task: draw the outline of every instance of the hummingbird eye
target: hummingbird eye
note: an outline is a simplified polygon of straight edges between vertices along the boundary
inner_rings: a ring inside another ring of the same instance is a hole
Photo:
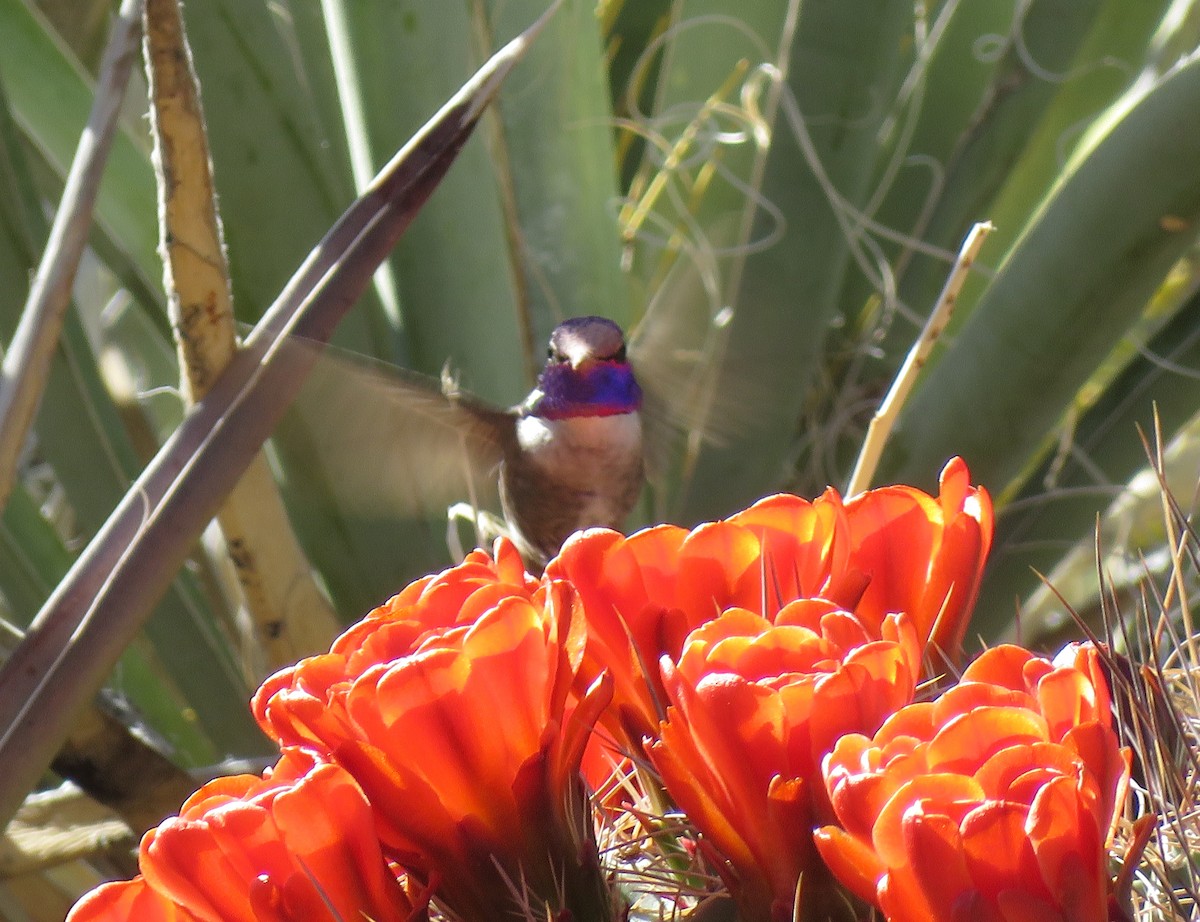
[[[626,346],[623,344],[614,355],[609,360],[622,363],[627,360],[627,353]]]

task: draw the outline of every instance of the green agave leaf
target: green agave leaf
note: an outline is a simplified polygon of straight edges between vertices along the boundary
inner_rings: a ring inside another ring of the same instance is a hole
[[[857,393],[871,401],[889,382],[946,278],[949,254],[956,250],[971,221],[990,218],[996,226],[982,255],[981,265],[997,265],[1061,174],[1062,163],[1088,123],[1114,101],[1136,75],[1152,31],[1167,2],[1128,5],[1120,0],[1070,5],[1064,12],[1056,3],[1010,4],[946,4],[928,26],[931,58],[922,78],[918,60],[908,96],[920,110],[909,141],[894,153],[907,155],[875,217],[880,224],[916,237],[945,255],[938,257],[881,240],[899,280],[900,315],[879,317],[876,291],[862,278],[852,280],[843,297],[846,311],[865,325],[882,321],[888,334],[869,357],[863,350],[863,331],[856,326],[846,346],[851,356],[835,404],[849,405]],[[985,285],[982,272],[972,277],[959,297],[950,335],[966,319]],[[891,135],[904,143],[907,111],[901,110]],[[858,450],[853,431],[843,452]],[[929,363],[936,364],[945,351],[937,350]]]
[[[1184,58],[1192,54],[1200,41],[1200,6],[1191,0],[1176,0],[1169,8],[1154,36],[1147,62],[1148,67],[1161,74]]]
[[[72,557],[24,487],[17,483],[0,520],[0,581],[9,610],[20,625],[28,624],[70,566]],[[212,742],[197,719],[197,713],[156,663],[156,655],[139,642],[125,651],[109,685],[110,690],[127,698],[145,719],[172,747],[173,754],[183,765],[198,766],[211,763],[223,755],[223,750]]]
[[[1165,1],[1131,5],[1118,0],[1108,0],[1092,21],[1092,28],[1073,59],[1055,78],[1058,88],[1042,115],[1029,121],[1028,140],[993,199],[979,206],[980,215],[992,221],[997,229],[989,241],[987,264],[996,265],[1004,260],[1061,177],[1066,166],[1096,127],[1111,117],[1123,94],[1136,78],[1152,34],[1169,4]],[[951,331],[959,329],[988,284],[983,275],[975,275],[965,285]],[[931,297],[940,282],[936,273],[927,273],[925,297]]]
[[[445,362],[461,372],[464,385],[500,403],[514,402],[528,388],[502,210],[488,150],[479,136],[468,141],[456,169],[447,175],[389,261],[399,292],[401,317],[392,318],[401,341],[395,356],[411,367],[436,375]],[[327,67],[332,77],[331,46],[339,56],[338,97],[323,102],[323,119],[345,148],[344,177],[351,184],[351,150],[360,173],[384,163],[471,73],[479,59],[470,41],[471,25],[463,4],[330,1],[295,18],[307,69]],[[287,474],[285,487],[296,527],[340,610],[349,621],[382,601],[412,577],[448,565],[443,510],[429,510],[429,520],[398,520],[361,514],[364,503],[347,499],[398,489],[391,481],[407,475],[370,461],[378,447],[371,444],[346,447],[362,461],[356,482],[327,481],[300,431],[286,426],[277,442]],[[356,412],[367,395],[348,384],[336,398],[322,397],[323,403]],[[336,388],[338,374],[323,375]]]
[[[1040,464],[999,520],[994,549],[973,625],[990,637],[1007,628],[1013,613],[1013,600],[1026,597],[1042,584],[1032,571],[1049,574],[1062,555],[1071,550],[1081,538],[1090,542],[1098,513],[1108,506],[1113,494],[1145,467],[1147,460],[1137,429],[1152,437],[1156,411],[1167,440],[1189,422],[1200,403],[1200,382],[1195,374],[1180,370],[1200,368],[1200,295],[1193,295],[1072,427],[1068,450]],[[1022,628],[1032,636],[1040,631],[1039,623],[1026,621]],[[1094,581],[1095,559],[1090,562]]]
[[[1086,73],[1096,62],[1079,60],[1078,52],[1102,6],[1101,0],[1040,0],[1031,4],[1014,4],[1012,24],[992,39],[1003,51],[993,47],[988,53],[999,55],[975,110],[959,124],[961,132],[952,150],[944,152],[944,185],[926,224],[916,229],[926,243],[955,253],[973,222],[993,218],[990,204],[1029,144],[1031,127],[1037,125],[1075,67]],[[916,257],[899,285],[900,300],[921,316],[928,313],[942,287],[948,270],[946,263],[926,257]],[[899,363],[917,332],[912,324],[897,324],[893,337],[882,346]],[[950,330],[959,327],[974,307],[970,289],[960,298]],[[982,33],[971,47],[979,55],[988,35]],[[1024,222],[1023,218],[1007,225],[1011,234],[1017,233]],[[990,240],[984,257],[999,251],[995,241]],[[941,74],[941,80],[955,80],[955,74]],[[932,98],[925,105],[938,105]]]
[[[998,227],[989,245],[997,253],[1006,253],[1059,177],[1072,149],[1085,135],[1084,126],[1103,115],[1136,78],[1153,35],[1170,3],[1166,0],[1134,4],[1116,0],[1108,0],[1095,18],[1090,34],[1086,37],[1055,94],[998,196],[989,204],[987,217]]]
[[[433,376],[448,362],[465,387],[501,406],[518,402],[531,389],[549,331],[563,316],[597,312],[629,324],[629,301],[619,263],[611,121],[597,24],[585,3],[567,3],[505,87],[480,136],[467,143],[459,164],[439,187],[390,261],[396,272],[408,365]],[[541,1],[498,5],[495,20],[487,4],[469,10],[459,4],[324,3],[325,23],[306,22],[304,48],[317,49],[319,28],[340,54],[342,112],[349,148],[372,164],[382,163],[472,71],[486,54],[533,21],[546,7]],[[429,510],[428,520],[398,522],[350,515],[345,496],[395,489],[387,479],[406,476],[371,463],[375,445],[349,447],[361,460],[361,483],[326,483],[294,429],[280,440],[295,519],[340,608],[349,618],[378,603],[407,579],[449,563],[444,509]],[[367,396],[346,387],[346,413]]]
[[[1124,485],[1116,499],[1105,509],[1092,536],[1079,542],[1060,558],[1044,583],[1029,595],[1022,606],[1019,630],[1023,643],[1053,650],[1063,636],[1077,636],[1076,615],[1096,633],[1105,631],[1104,615],[1111,617],[1114,607],[1124,619],[1136,610],[1135,598],[1146,578],[1168,578],[1172,556],[1158,551],[1181,538],[1179,530],[1169,536],[1164,523],[1163,482],[1185,516],[1194,505],[1196,474],[1200,461],[1199,419],[1194,416],[1169,439],[1164,437],[1161,480],[1154,469],[1145,465]],[[1177,606],[1167,611],[1175,629],[1187,633],[1187,616]],[[1104,575],[1103,586],[1097,576],[1097,547],[1100,552],[1100,568]],[[1016,636],[1016,624],[1005,633]]]
[[[653,112],[655,104],[665,44],[660,40],[673,20],[673,4],[668,0],[615,0],[599,4],[597,12],[604,38],[612,110],[616,119],[635,121],[641,113]],[[621,166],[620,186],[627,191],[635,171],[645,153],[645,139],[629,125],[619,126],[616,133],[617,158]]]
[[[720,368],[714,370],[716,393],[738,396],[753,431],[729,446],[704,449],[683,501],[684,519],[722,515],[779,486],[786,468],[806,390],[816,373],[829,327],[839,316],[841,290],[863,254],[853,218],[830,201],[833,190],[854,208],[866,203],[878,153],[876,139],[886,113],[877,101],[894,97],[911,45],[912,5],[894,0],[862,0],[853,3],[801,5],[794,37],[785,31],[784,4],[740,4],[736,16],[775,43],[785,39],[780,65],[786,67],[787,86],[803,119],[802,127],[766,110],[773,139],[761,183],[762,196],[783,215],[758,210],[753,225],[743,224],[743,236],[727,240],[708,230],[715,243],[744,243],[780,234],[774,245],[743,256],[744,263],[726,275],[733,287],[724,303],[733,308],[728,342]],[[697,83],[705,75],[726,73],[730,56],[746,53],[738,43],[718,35],[713,47],[675,46],[665,80],[672,90],[695,70]],[[684,16],[722,10],[723,4],[688,4]],[[716,217],[705,211],[706,229],[718,226]],[[756,174],[750,171],[740,175],[756,186]],[[698,96],[712,91],[692,86]]]
[[[65,45],[71,48],[75,57],[85,65],[90,72],[95,72],[108,38],[111,16],[114,6],[109,0],[34,0],[34,4]]]
[[[513,276],[496,173],[483,137],[475,137],[464,148],[459,165],[440,186],[393,256],[412,367],[435,376],[448,360],[463,375],[463,384],[501,403],[515,402],[530,385],[520,333],[516,285]],[[372,1],[325,4],[327,9],[347,26],[346,52],[354,56],[349,63],[363,118],[357,125],[346,124],[374,167],[387,159],[471,73],[481,58],[469,37],[473,29],[464,4],[398,4]]]
[[[1030,5],[1013,3],[965,3],[956,0],[944,4],[922,24],[923,44],[918,46],[906,81],[896,98],[880,102],[890,109],[873,183],[873,218],[885,227],[944,250],[955,248],[960,239],[928,240],[929,223],[939,202],[955,188],[969,184],[970,174],[957,168],[968,147],[978,147],[991,126],[1005,80],[1028,86],[1032,77],[1003,52],[1021,33],[1021,11]],[[908,349],[931,305],[925,301],[907,301],[904,306],[912,312],[907,322],[902,317],[882,318],[889,326],[890,341],[882,348],[888,359],[881,368],[885,375],[900,364],[892,353]],[[888,239],[880,242],[900,280],[910,277],[914,262],[931,261],[934,267],[919,267],[944,277],[950,264]],[[880,293],[877,282],[861,274],[847,283],[843,304],[851,316],[869,306]],[[875,320],[869,310],[862,322]]]
[[[220,0],[184,6],[185,21],[201,87],[232,279],[235,309],[241,320],[254,321],[355,194],[345,166],[341,124],[327,124],[329,53],[313,61],[297,52],[313,50],[313,41],[299,41],[296,21],[286,15],[288,8],[257,0]],[[339,343],[378,357],[392,357],[394,332],[377,299],[369,293],[339,331]],[[327,87],[324,95],[314,95],[313,86]]]
[[[60,350],[55,356],[35,428],[39,451],[54,468],[56,480],[65,489],[79,533],[85,537],[94,534],[123,496],[139,466],[119,416],[104,385],[78,315],[71,309],[66,315]],[[221,637],[212,628],[208,611],[193,580],[185,576],[172,588],[147,630],[161,651],[166,668],[194,702],[194,713],[223,751],[243,752],[261,746],[261,736],[241,706],[248,692]],[[48,234],[45,218],[33,204],[38,201],[11,119],[2,119],[5,191],[0,197],[0,217],[8,231],[6,240],[10,245],[0,260],[16,267],[11,278],[26,280],[33,268],[32,260]],[[27,292],[25,284],[9,284],[0,291],[0,333],[7,341],[15,327]]]
[[[23,485],[17,484],[3,517],[3,537],[5,552],[0,557],[4,594],[10,611],[20,624],[27,624],[69,566],[70,555]]]
[[[696,370],[672,386],[685,388],[685,418],[697,433],[714,430],[731,441],[744,435],[742,423],[726,424],[747,415],[741,393],[718,401],[725,414],[713,409],[716,387],[730,388],[721,376],[729,330],[728,319],[751,244],[778,231],[768,219],[761,228],[752,224],[767,156],[767,134],[776,127],[777,110],[768,104],[763,81],[751,80],[751,69],[760,64],[779,65],[787,60],[796,4],[770,0],[741,4],[736,17],[729,17],[718,2],[674,3],[660,62],[652,70],[657,83],[640,88],[642,98],[654,100],[636,124],[648,139],[638,171],[629,186],[622,231],[627,240],[625,258],[630,267],[635,289],[645,304],[644,331],[656,355],[693,354],[698,357]],[[698,458],[694,437],[679,457],[664,459],[667,467],[653,499],[652,521],[690,521],[706,514],[692,502],[689,487]],[[719,487],[705,483],[711,507],[729,511],[734,480],[724,479]],[[739,97],[745,87],[763,113],[750,112]]]
[[[0,79],[4,80],[16,122],[59,174],[64,176],[75,150],[91,104],[90,81],[41,17],[22,0],[0,0]],[[148,280],[162,277],[157,254],[154,185],[147,146],[124,129],[116,136],[97,204],[97,221],[110,241],[121,248],[137,271]]]
[[[618,199],[612,113],[602,55],[603,42],[591,3],[574,0],[565,4],[549,25],[550,34],[534,48],[526,67],[503,90],[498,111],[505,156],[500,181],[503,196],[514,205],[508,219],[517,223],[513,254],[522,280],[525,338],[537,367],[542,364],[544,343],[554,325],[569,315],[602,314],[629,328],[633,319],[628,285],[621,271],[616,209]],[[492,1],[486,4],[492,35],[513,34],[545,8],[544,0]]]
[[[1179,134],[1174,128],[1200,103],[1200,65],[1191,60],[1155,86],[1116,124],[1083,162],[1063,180],[1016,245],[941,362],[924,379],[904,413],[885,460],[887,478],[928,485],[949,454],[962,454],[971,465],[975,478],[999,492],[1022,472],[1081,387],[1140,313],[1173,264],[1194,241],[1193,224],[1200,216],[1199,138]]]

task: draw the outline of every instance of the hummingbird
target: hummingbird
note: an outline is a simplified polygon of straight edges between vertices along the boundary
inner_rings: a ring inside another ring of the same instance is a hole
[[[401,369],[355,376],[355,411],[331,406],[321,397],[334,392],[327,381],[310,383],[300,401],[307,441],[330,480],[343,479],[349,466],[367,461],[374,477],[399,477],[404,483],[390,493],[404,493],[407,511],[442,500],[464,499],[464,486],[474,508],[497,490],[506,528],[531,570],[540,571],[572,532],[595,525],[620,529],[640,496],[645,477],[642,391],[629,360],[622,327],[600,316],[583,316],[561,322],[550,335],[545,364],[530,395],[519,404],[504,409],[463,390],[445,370],[440,381]],[[379,512],[377,490],[367,504]],[[335,391],[345,393],[345,381]]]
[[[617,324],[596,315],[566,320],[551,333],[546,362],[534,390],[524,402],[504,415],[496,427],[503,453],[499,465],[499,489],[502,509],[518,546],[529,561],[543,567],[571,533],[593,525],[620,529],[640,494],[645,476],[641,411],[643,396],[629,361],[623,332]]]

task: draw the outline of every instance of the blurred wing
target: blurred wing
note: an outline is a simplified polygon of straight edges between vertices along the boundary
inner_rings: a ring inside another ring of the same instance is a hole
[[[661,286],[629,340],[629,356],[644,396],[644,436],[648,479],[660,484],[672,469],[688,467],[704,444],[724,445],[747,432],[757,400],[768,399],[764,389],[745,379],[729,380],[726,349],[732,311],[716,306],[691,262],[680,261]]]
[[[327,348],[275,438],[289,468],[301,470],[306,481],[319,483],[341,510],[373,518],[444,518],[448,505],[466,501],[480,508],[497,508],[497,474],[507,441],[513,437],[511,417],[504,411],[426,376],[335,349]],[[288,348],[320,348],[306,341],[289,341]]]

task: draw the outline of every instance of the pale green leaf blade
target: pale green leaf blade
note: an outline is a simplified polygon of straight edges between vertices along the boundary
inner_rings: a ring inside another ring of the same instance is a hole
[[[1200,216],[1200,136],[1174,130],[1200,103],[1200,64],[1193,60],[1168,76],[1119,121],[1072,174],[1065,178],[1011,253],[941,362],[926,377],[906,408],[890,449],[886,478],[928,485],[951,453],[967,457],[976,479],[996,490],[1004,489],[1029,463],[1078,390],[1140,314],[1172,265],[1194,241],[1193,227]]]
[[[0,69],[17,122],[60,175],[65,175],[92,103],[89,81],[70,55],[56,40],[46,24],[23,0],[0,0]],[[149,280],[162,277],[157,255],[153,176],[144,139],[134,137],[126,127],[116,136],[97,204],[97,219],[110,239],[118,242],[141,274]]]
[[[746,257],[744,267],[732,275],[739,285],[731,297],[733,316],[727,353],[716,389],[735,396],[748,389],[752,401],[739,397],[752,432],[728,448],[712,447],[703,454],[685,505],[687,519],[721,515],[780,486],[796,436],[795,428],[809,386],[817,372],[829,328],[839,315],[841,291],[849,275],[858,271],[866,255],[849,209],[865,204],[877,163],[876,137],[886,110],[875,102],[895,95],[911,43],[912,5],[892,0],[850,4],[802,4],[795,39],[787,49],[788,90],[794,96],[803,125],[778,115],[772,126],[772,141],[761,194],[783,215],[760,211],[748,240],[766,241],[777,230],[780,239]],[[737,48],[727,41],[728,49],[714,52],[720,61]],[[685,61],[708,60],[689,52]],[[776,23],[768,34],[778,35],[783,23]]]

